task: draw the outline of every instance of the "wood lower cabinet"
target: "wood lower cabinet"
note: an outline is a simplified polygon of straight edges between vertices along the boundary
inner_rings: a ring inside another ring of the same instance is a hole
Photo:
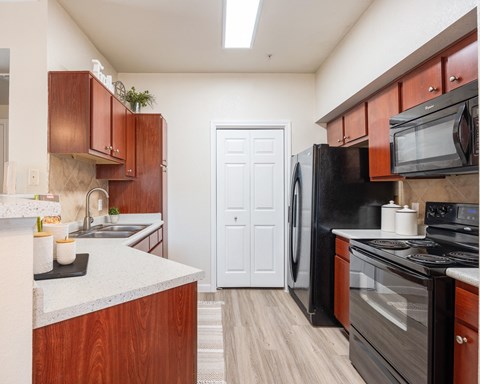
[[[337,236],[335,240],[336,248],[334,260],[334,314],[336,318],[348,332],[349,329],[349,268],[350,264],[349,245],[349,240]]]
[[[397,82],[371,98],[368,102],[368,120],[369,142],[369,173],[371,180],[386,180],[399,179],[399,176],[391,174],[390,130],[389,120],[391,116],[398,114],[400,111],[400,87]]]
[[[159,229],[148,235],[144,238],[140,240],[131,247],[157,256],[164,257],[163,248],[164,244],[163,243],[163,228],[159,228]]]
[[[192,283],[175,288],[78,317],[36,329],[33,333],[33,384],[73,383],[78,384],[136,383],[149,384],[192,384],[197,382],[197,283]]]
[[[478,383],[478,350],[479,346],[478,333],[478,302],[479,298],[478,293],[478,288],[457,281],[456,286],[455,300],[454,353],[454,384],[474,384]]]

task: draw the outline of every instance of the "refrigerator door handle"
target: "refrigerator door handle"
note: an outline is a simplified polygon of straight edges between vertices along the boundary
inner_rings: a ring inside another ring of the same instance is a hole
[[[301,188],[301,182],[299,172],[299,163],[296,163],[293,172],[290,200],[289,235],[289,256],[293,281],[296,282],[297,276],[298,267],[297,262],[299,247],[300,235],[300,231],[297,227],[295,242],[294,239],[294,230],[297,226],[297,219],[299,206],[301,205],[300,197],[301,193],[296,194],[298,184],[298,192]]]

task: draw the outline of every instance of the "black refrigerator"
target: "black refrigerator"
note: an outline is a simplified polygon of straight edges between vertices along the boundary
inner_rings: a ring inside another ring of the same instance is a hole
[[[381,206],[394,197],[394,184],[390,182],[370,182],[368,168],[368,148],[356,148],[330,147],[326,144],[318,144],[292,157],[292,175],[290,188],[288,262],[288,289],[295,301],[312,324],[318,326],[335,326],[339,324],[334,317],[334,271],[335,237],[332,233],[332,229],[369,229],[380,228],[380,218]]]

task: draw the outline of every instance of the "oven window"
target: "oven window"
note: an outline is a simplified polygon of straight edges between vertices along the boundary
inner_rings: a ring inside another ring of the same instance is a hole
[[[396,271],[390,266],[381,268],[380,263],[371,263],[352,254],[350,268],[350,320],[353,327],[409,382],[427,382],[428,372],[428,341],[431,330],[429,324],[429,306],[431,298],[431,291],[420,281],[416,281],[416,277],[406,276],[403,270]]]
[[[452,136],[455,115],[451,115],[426,124],[405,129],[400,132],[396,133],[394,138],[397,164],[402,164],[416,162],[424,160],[444,159],[458,157]]]

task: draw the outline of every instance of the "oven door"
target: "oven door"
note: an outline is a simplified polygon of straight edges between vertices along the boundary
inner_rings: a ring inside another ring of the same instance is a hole
[[[432,299],[433,280],[401,268],[358,249],[351,247],[350,252],[350,319],[351,325],[400,376],[410,383],[428,383],[431,378],[429,371],[431,367],[431,355],[429,351],[429,345],[431,341],[432,319]]]
[[[429,174],[440,173],[448,169],[464,167],[468,165],[473,147],[472,119],[468,111],[468,104],[463,102],[428,115],[391,128],[392,164],[393,173],[400,174],[418,173]]]

